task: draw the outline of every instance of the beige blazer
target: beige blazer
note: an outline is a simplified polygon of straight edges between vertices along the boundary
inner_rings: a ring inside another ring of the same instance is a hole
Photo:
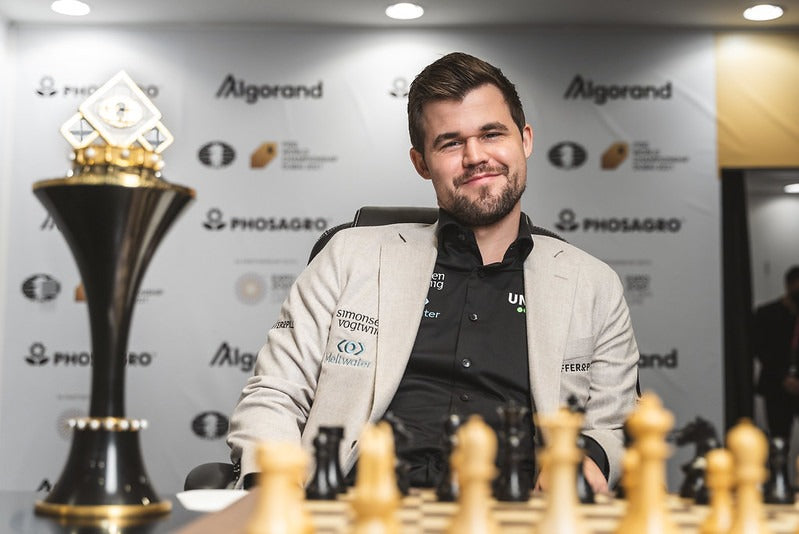
[[[339,232],[296,280],[259,354],[253,376],[247,382],[232,416],[228,442],[233,462],[241,462],[241,474],[258,471],[254,448],[262,439],[299,442],[310,455],[319,426],[338,425],[345,427],[340,459],[346,473],[357,459],[357,443],[365,423],[379,421],[390,403],[402,377],[416,337],[436,259],[436,225],[400,224],[391,226],[354,228]],[[607,265],[571,245],[549,237],[534,235],[534,246],[524,265],[529,371],[534,406],[539,413],[553,413],[573,393],[586,408],[584,433],[597,441],[608,455],[611,485],[618,480],[623,449],[622,425],[636,402],[638,352],[620,280]]]

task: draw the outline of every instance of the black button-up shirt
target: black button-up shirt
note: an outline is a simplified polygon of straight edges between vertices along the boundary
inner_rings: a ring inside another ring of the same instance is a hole
[[[404,375],[389,409],[404,423],[413,438],[409,442],[397,441],[397,454],[411,465],[410,482],[416,486],[435,485],[447,459],[443,457],[444,421],[451,412],[464,416],[478,414],[498,432],[503,426],[496,409],[512,401],[532,412],[527,351],[523,263],[534,246],[527,217],[520,217],[518,237],[508,248],[501,262],[484,265],[473,232],[442,210],[439,218],[437,259],[416,340]],[[522,446],[531,453],[521,469],[532,478],[534,470],[531,417],[527,417],[526,436]]]

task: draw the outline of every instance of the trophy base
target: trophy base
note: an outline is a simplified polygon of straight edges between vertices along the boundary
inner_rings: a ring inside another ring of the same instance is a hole
[[[167,514],[171,511],[172,505],[170,501],[163,501],[142,505],[83,505],[63,504],[40,501],[36,501],[35,506],[35,513],[42,515],[46,515],[71,520],[76,520],[93,524],[105,520],[121,520],[125,522],[134,523],[139,519],[148,519],[154,516]]]
[[[154,491],[146,474],[139,449],[139,430],[145,426],[139,421],[122,418],[95,418],[89,417],[76,420],[72,447],[63,473],[47,497],[35,504],[35,513],[64,518],[94,520],[98,521],[143,518],[169,513],[171,509],[171,502],[161,500]]]

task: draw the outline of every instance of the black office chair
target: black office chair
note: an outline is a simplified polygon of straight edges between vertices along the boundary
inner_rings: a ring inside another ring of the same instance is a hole
[[[437,221],[438,215],[438,208],[365,206],[356,211],[353,221],[337,225],[328,229],[318,238],[310,253],[309,262],[317,255],[337,232],[347,228],[365,226],[379,226],[398,223],[416,223],[431,224]],[[235,481],[238,475],[236,467],[228,463],[213,462],[199,465],[190,471],[184,482],[184,490],[203,489],[223,489],[231,486]],[[533,234],[551,237],[565,241],[562,237],[544,228],[535,226],[530,223],[531,230]]]

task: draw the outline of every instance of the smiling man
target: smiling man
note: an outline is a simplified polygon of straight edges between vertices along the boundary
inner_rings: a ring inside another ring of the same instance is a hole
[[[533,130],[527,123],[515,86],[496,67],[469,55],[454,52],[426,67],[410,86],[408,109],[412,164],[423,179],[431,180],[440,210],[437,224],[354,228],[339,232],[297,279],[258,358],[254,376],[247,383],[232,418],[228,441],[243,475],[256,470],[254,447],[262,440],[296,441],[309,451],[320,426],[343,425],[342,465],[348,472],[357,460],[359,435],[367,422],[377,422],[388,410],[404,422],[414,439],[397,444],[397,454],[409,464],[411,485],[428,486],[436,483],[447,461],[442,452],[444,420],[449,414],[479,414],[498,431],[502,425],[496,409],[512,402],[533,412],[550,413],[573,396],[585,410],[585,477],[598,492],[618,480],[623,449],[622,424],[635,404],[638,354],[620,280],[606,264],[556,238],[539,233],[521,211],[520,199],[526,187],[527,161],[533,146]],[[537,473],[533,460],[533,423],[529,417],[522,449],[528,452],[521,474],[545,489],[547,473]]]

